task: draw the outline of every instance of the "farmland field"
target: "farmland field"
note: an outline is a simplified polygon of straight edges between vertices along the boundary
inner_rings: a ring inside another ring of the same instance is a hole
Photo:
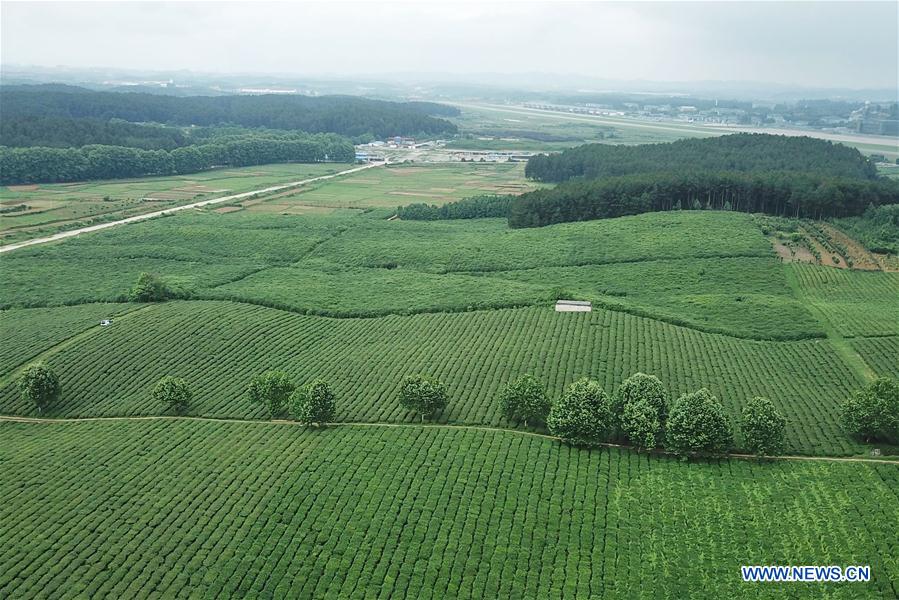
[[[250,210],[262,212],[279,212],[297,206],[306,206],[328,208],[381,208],[394,209],[398,206],[418,202],[438,205],[472,196],[488,194],[519,194],[533,189],[538,186],[524,179],[524,163],[457,163],[429,165],[399,165],[369,170],[332,182],[314,186],[251,205]]]
[[[343,169],[346,165],[330,164],[275,164],[269,165],[229,169],[220,169],[180,176],[139,178],[135,179],[0,187],[0,207],[11,207],[24,205],[27,209],[0,215],[0,243],[6,244],[51,234],[66,228],[87,225],[99,219],[113,220],[179,205],[332,173]]]
[[[315,431],[278,423],[126,422],[122,423],[0,424],[0,493],[0,595],[7,597],[206,597],[451,598],[690,597],[701,589],[705,597],[763,597],[894,598],[899,590],[899,469],[892,465],[780,462],[764,465],[740,460],[688,463],[617,450],[580,451],[549,440],[507,432],[464,431],[435,428],[340,427]],[[739,564],[859,564],[871,566],[872,581],[864,584],[747,584],[740,581]]]

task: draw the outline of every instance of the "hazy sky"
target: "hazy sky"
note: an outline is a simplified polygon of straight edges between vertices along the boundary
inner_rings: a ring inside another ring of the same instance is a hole
[[[687,81],[706,80],[761,81],[826,87],[897,87],[899,2],[611,3],[514,2],[316,3],[205,2],[201,3],[27,3],[2,1],[2,60],[4,64],[239,72],[351,75],[409,72],[473,73],[495,72],[514,73],[539,72],[582,75],[619,80]]]

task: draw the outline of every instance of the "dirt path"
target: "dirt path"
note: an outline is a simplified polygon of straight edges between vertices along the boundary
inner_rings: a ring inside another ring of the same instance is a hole
[[[49,425],[68,423],[99,422],[156,421],[188,421],[239,424],[263,424],[279,426],[307,427],[303,424],[295,421],[277,419],[275,420],[241,419],[191,416],[176,416],[170,415],[68,418],[46,418],[0,415],[0,422]],[[426,423],[376,423],[354,422],[333,422],[325,424],[330,427],[406,428],[426,428],[496,432],[527,436],[556,441],[561,441],[559,437],[536,432],[477,425],[469,425]],[[765,457],[769,460],[884,464],[899,465],[899,460],[850,457],[782,455]],[[757,460],[756,456],[736,453],[724,457],[745,460]],[[629,445],[601,443],[597,446],[609,448],[633,449]],[[670,452],[654,451],[655,455],[670,456]]]
[[[57,241],[82,234],[172,214],[176,212],[227,202],[231,202],[259,194],[265,194],[281,191],[315,182],[326,180],[380,166],[387,164],[385,161],[380,163],[371,163],[332,174],[320,176],[303,180],[237,194],[188,204],[143,214],[123,219],[58,233],[44,238],[38,238],[0,247],[0,253],[9,252],[29,246]]]

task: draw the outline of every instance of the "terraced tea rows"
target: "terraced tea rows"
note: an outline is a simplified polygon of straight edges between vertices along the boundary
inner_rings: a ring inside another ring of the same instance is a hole
[[[653,593],[653,597],[748,597],[895,598],[899,590],[899,470],[890,465],[781,462],[761,466],[748,461],[685,463],[622,451],[585,451],[509,432],[465,431],[415,427],[344,427],[319,430],[276,424],[177,422],[0,424],[0,597],[158,597],[476,598],[620,598]],[[750,584],[740,581],[740,564],[870,564],[873,580],[865,584]]]
[[[823,337],[822,327],[802,303],[796,299],[785,277],[784,265],[772,257],[718,258],[683,258],[642,262],[572,267],[553,267],[490,273],[491,277],[539,285],[549,282],[568,297],[594,301],[604,306],[702,330],[756,339],[777,339],[781,340]]]
[[[899,379],[899,336],[884,336],[886,337],[856,338],[851,340],[851,345],[871,368],[881,377],[891,377]]]
[[[404,422],[412,418],[398,403],[398,388],[403,375],[416,372],[432,373],[448,385],[451,397],[448,409],[438,417],[441,422],[505,425],[494,398],[502,385],[526,371],[543,379],[554,395],[580,376],[596,377],[610,391],[634,371],[658,374],[674,394],[706,386],[721,398],[734,418],[746,401],[757,394],[771,398],[790,420],[787,438],[792,452],[845,454],[862,451],[838,427],[838,405],[859,383],[825,339],[793,342],[758,342],[704,333],[622,313],[599,310],[587,314],[555,313],[549,306],[464,313],[385,317],[374,319],[333,319],[301,315],[255,306],[223,302],[171,302],[150,308],[48,358],[49,364],[60,374],[65,392],[63,402],[50,414],[74,416],[159,414],[161,407],[153,404],[148,391],[157,379],[168,374],[187,378],[195,392],[195,414],[257,418],[265,415],[244,398],[243,391],[251,375],[271,368],[286,369],[298,382],[324,376],[339,394],[339,420]],[[34,409],[22,403],[11,383],[0,391],[0,413],[28,414]]]
[[[0,377],[54,345],[82,332],[88,328],[99,324],[100,320],[110,318],[120,313],[133,309],[135,305],[123,304],[89,304],[77,306],[15,311],[0,311]]]
[[[562,224],[543,228],[511,230],[503,219],[486,219],[430,222],[366,220],[342,235],[318,246],[311,257],[347,266],[368,267],[389,264],[431,272],[468,271],[495,271],[541,267],[636,262],[650,260],[693,257],[773,256],[770,244],[753,225],[749,215],[707,211],[702,212],[685,211],[664,213],[649,213],[626,218]]]
[[[848,337],[867,336],[899,335],[899,273],[862,271],[829,268],[815,265],[795,263],[791,265],[796,274],[802,292],[811,303],[822,312],[841,334]]]

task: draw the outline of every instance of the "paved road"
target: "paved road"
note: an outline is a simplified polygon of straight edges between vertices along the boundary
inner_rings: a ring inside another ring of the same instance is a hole
[[[62,232],[46,237],[33,239],[0,247],[0,253],[10,252],[24,247],[56,241],[86,233],[105,229],[125,224],[137,222],[190,209],[237,200],[258,194],[266,194],[345,175],[387,164],[387,162],[378,162],[352,168],[336,173],[278,185],[233,195],[216,198],[134,216],[123,219]]]

